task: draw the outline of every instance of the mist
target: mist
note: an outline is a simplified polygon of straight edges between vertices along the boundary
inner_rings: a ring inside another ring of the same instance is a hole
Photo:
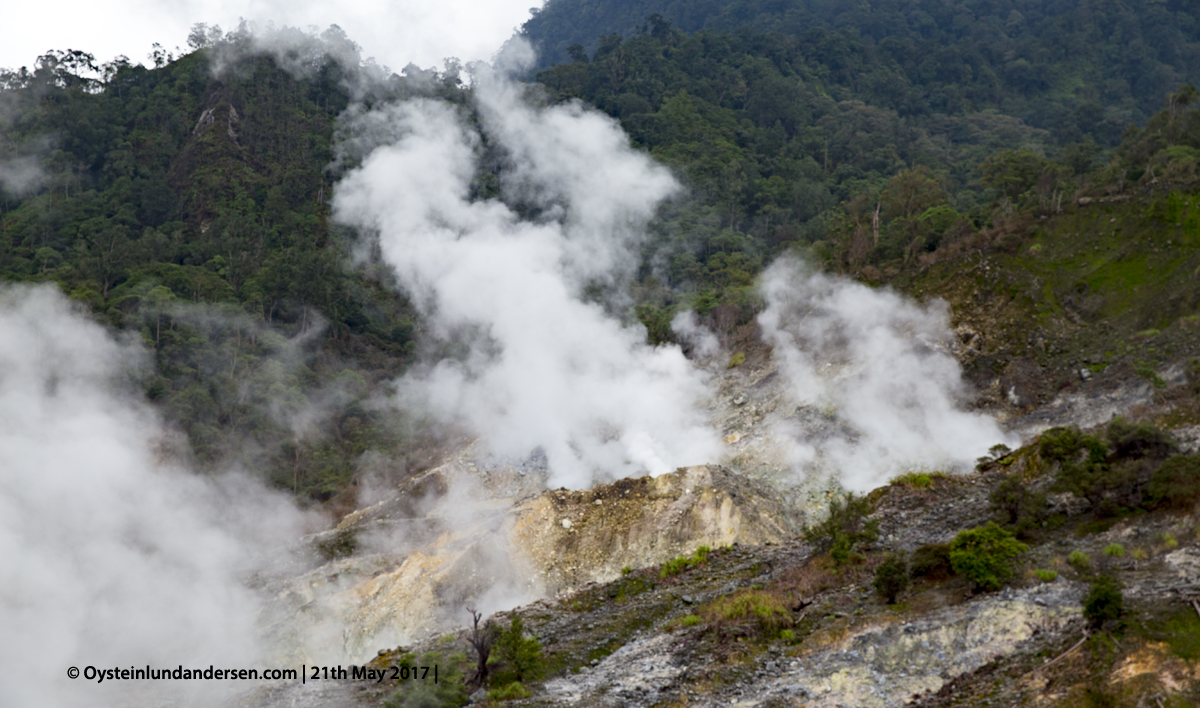
[[[676,347],[649,347],[642,326],[621,321],[593,292],[618,291],[637,265],[637,249],[658,203],[679,189],[668,171],[632,148],[615,120],[577,103],[538,108],[523,95],[526,89],[478,65],[473,84],[479,122],[472,124],[463,109],[429,98],[388,105],[357,116],[359,135],[374,130],[382,143],[339,183],[334,200],[336,219],[377,235],[380,253],[425,318],[432,337],[458,344],[462,354],[425,365],[396,383],[400,402],[476,432],[494,454],[520,458],[541,450],[548,460],[550,486],[585,487],[596,481],[646,473],[657,474],[717,457],[717,436],[706,425],[697,405],[708,394],[705,378]],[[472,193],[486,143],[505,157],[498,195],[485,198]]]
[[[888,289],[874,289],[856,282],[815,272],[799,261],[785,257],[763,272],[760,288],[768,306],[758,317],[765,341],[770,344],[792,402],[806,411],[809,421],[784,424],[781,436],[791,442],[791,462],[798,471],[834,473],[846,489],[865,492],[904,472],[916,470],[956,472],[970,471],[976,459],[997,443],[1016,444],[989,416],[963,410],[969,394],[951,350],[953,337],[949,324],[949,305],[938,299],[922,305]]]
[[[164,425],[141,399],[138,384],[144,350],[132,343],[117,342],[105,329],[87,319],[53,287],[10,286],[0,289],[0,541],[0,636],[0,658],[15,680],[0,682],[0,705],[111,706],[136,689],[140,700],[176,700],[178,705],[208,705],[235,687],[214,682],[94,682],[66,677],[68,667],[187,667],[260,668],[260,646],[254,631],[259,602],[241,582],[254,553],[299,536],[302,518],[290,505],[247,478],[234,476],[208,477],[189,473],[172,463],[163,452]]]

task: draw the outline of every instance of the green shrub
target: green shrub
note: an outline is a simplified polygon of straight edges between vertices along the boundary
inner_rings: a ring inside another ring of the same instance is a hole
[[[895,553],[887,556],[876,569],[873,581],[873,586],[880,597],[884,599],[887,604],[895,604],[897,597],[909,587],[910,581],[908,563],[903,553]]]
[[[514,614],[509,627],[500,632],[492,648],[489,662],[494,664],[489,674],[489,683],[495,686],[503,686],[515,683],[534,681],[540,679],[546,669],[540,644],[536,638],[526,636],[522,619]]]
[[[1165,459],[1175,451],[1177,444],[1170,434],[1149,422],[1131,423],[1121,416],[1111,421],[1107,427],[1106,436],[1113,453],[1120,457],[1125,457]]]
[[[1066,463],[1075,461],[1084,446],[1084,436],[1077,427],[1054,427],[1040,433],[1038,445],[1038,450],[1041,457],[1048,462]]]
[[[384,703],[385,708],[457,708],[466,704],[468,699],[467,689],[462,667],[469,663],[465,654],[457,653],[445,658],[438,652],[427,652],[417,662],[409,663],[411,655],[400,665],[413,666],[438,666],[440,675],[436,683],[432,680],[411,680],[404,682],[392,696]]]
[[[1172,533],[1168,532],[1163,532],[1158,537],[1158,539],[1166,548],[1173,549],[1178,546],[1178,541]]]
[[[1165,460],[1152,474],[1147,490],[1147,496],[1152,507],[1162,506],[1177,508],[1189,508],[1200,499],[1200,455],[1176,455]]]
[[[491,700],[495,701],[518,700],[528,698],[532,695],[529,689],[520,682],[514,681],[498,688],[487,691],[487,697]]]
[[[804,538],[815,544],[819,552],[828,551],[836,567],[841,567],[854,560],[861,560],[862,556],[858,551],[864,546],[875,541],[879,535],[877,522],[869,518],[870,509],[868,500],[849,492],[844,500],[836,498],[830,500],[828,516],[819,524],[805,529]]]
[[[790,629],[785,629],[780,632],[779,638],[785,641],[794,641],[796,636],[794,631]]]
[[[1045,495],[1032,492],[1027,485],[1015,476],[1006,476],[989,495],[990,510],[1000,517],[1002,523],[1019,535],[1031,534],[1033,530],[1041,526],[1045,518],[1046,500]]]
[[[1079,572],[1085,572],[1091,569],[1091,561],[1089,556],[1080,550],[1075,550],[1070,553],[1067,560],[1069,564]]]
[[[1110,575],[1101,575],[1093,581],[1084,605],[1084,615],[1093,627],[1098,629],[1106,621],[1119,619],[1123,612],[1123,596],[1118,581]]]
[[[1043,582],[1053,582],[1058,578],[1058,574],[1056,571],[1048,569],[1040,569],[1033,571],[1036,577]]]
[[[1173,444],[1157,429],[1147,424],[1132,426],[1119,419],[1109,426],[1109,439],[1127,454],[1114,456],[1111,465],[1107,446],[1097,437],[1082,434],[1077,428],[1052,428],[1043,433],[1039,441],[1039,451],[1043,458],[1061,465],[1055,479],[1057,488],[1074,493],[1088,500],[1093,512],[1100,517],[1115,515],[1122,506],[1131,508],[1139,505],[1145,487],[1158,457]]]
[[[959,533],[951,544],[950,555],[951,566],[954,572],[972,581],[982,590],[996,590],[1013,575],[1011,564],[1013,559],[1028,550],[1027,546],[1016,539],[1013,534],[990,521],[986,526]]]
[[[681,619],[681,625],[685,627],[689,627],[697,625],[701,623],[701,618],[697,615],[687,615]]]
[[[911,577],[927,577],[934,580],[948,578],[952,573],[950,561],[950,544],[927,544],[916,549],[910,559],[910,571]]]
[[[1106,556],[1119,558],[1125,556],[1126,552],[1122,544],[1112,543],[1103,548],[1103,554]]]

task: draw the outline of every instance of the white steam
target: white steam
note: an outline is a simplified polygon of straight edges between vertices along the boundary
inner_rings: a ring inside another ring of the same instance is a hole
[[[23,196],[38,189],[46,181],[46,176],[40,165],[40,161],[36,157],[28,156],[23,156],[0,161],[0,190],[4,190],[17,196]]]
[[[772,265],[763,275],[761,289],[768,306],[758,319],[795,403],[814,412],[808,426],[788,431],[798,440],[792,460],[800,469],[818,467],[838,472],[844,487],[856,491],[867,491],[899,473],[915,469],[963,470],[998,442],[1011,442],[989,416],[961,411],[959,404],[967,397],[959,365],[949,352],[952,335],[948,323],[948,305],[938,299],[923,307],[895,293],[812,272],[795,261],[784,259]]]
[[[688,310],[677,313],[670,323],[672,331],[684,341],[691,346],[693,357],[702,360],[716,356],[721,350],[719,339],[713,331],[701,323],[695,311]]]
[[[614,120],[576,104],[534,109],[522,98],[521,87],[491,74],[476,76],[475,93],[485,139],[507,159],[502,195],[537,214],[527,218],[502,200],[471,197],[484,139],[453,106],[435,100],[416,100],[377,109],[359,119],[395,138],[376,150],[339,185],[334,203],[339,220],[378,232],[382,256],[440,337],[467,336],[471,350],[461,359],[448,359],[401,382],[402,390],[444,420],[463,423],[481,435],[494,453],[520,458],[541,447],[548,459],[552,485],[586,486],[598,478],[620,477],[647,471],[657,475],[679,466],[715,459],[718,443],[694,405],[707,393],[704,380],[676,347],[649,348],[642,327],[624,325],[584,295],[586,287],[620,284],[636,263],[635,249],[658,202],[677,188],[669,172],[633,149]]]
[[[156,417],[128,390],[129,362],[141,360],[140,349],[116,343],[102,328],[72,311],[68,301],[51,288],[0,288],[0,558],[0,659],[9,675],[0,685],[0,704],[7,706],[85,706],[117,704],[117,695],[171,696],[182,706],[193,700],[211,705],[220,682],[104,682],[67,678],[68,667],[186,667],[253,668],[256,657],[256,600],[237,580],[247,558],[244,548],[266,545],[273,534],[296,536],[296,514],[245,479],[216,481],[167,467],[156,448],[163,432]]]

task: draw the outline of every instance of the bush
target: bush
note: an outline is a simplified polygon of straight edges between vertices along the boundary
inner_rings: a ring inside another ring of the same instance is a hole
[[[514,683],[534,681],[540,679],[545,670],[541,647],[537,639],[525,635],[522,618],[514,614],[509,626],[499,634],[492,648],[491,659],[496,665],[491,672],[491,685],[502,686]]]
[[[1053,427],[1041,433],[1039,437],[1038,450],[1041,457],[1048,462],[1066,463],[1075,461],[1084,446],[1083,442],[1085,437],[1077,427]]]
[[[1034,575],[1043,582],[1053,582],[1058,578],[1058,574],[1056,571],[1047,569],[1039,569],[1034,571]]]
[[[815,544],[820,552],[828,551],[836,566],[840,567],[854,560],[861,560],[862,556],[858,551],[861,547],[873,542],[878,538],[878,522],[868,518],[870,512],[869,501],[850,492],[843,500],[835,498],[830,501],[828,517],[816,526],[806,528],[803,538]]]
[[[1029,548],[1009,532],[992,522],[985,526],[959,533],[951,544],[950,555],[951,566],[954,572],[972,581],[982,590],[997,590],[1014,574],[1010,562]]]
[[[697,625],[702,621],[700,617],[696,615],[687,615],[681,619],[681,625],[685,627],[689,627]]]
[[[1097,439],[1090,438],[1095,444],[1087,448],[1086,456],[1081,453],[1078,459],[1063,462],[1056,477],[1057,488],[1072,492],[1088,500],[1093,510],[1099,510],[1102,506],[1105,495],[1113,486],[1113,480],[1104,449]]]
[[[1075,550],[1070,553],[1067,560],[1069,564],[1079,572],[1085,572],[1091,569],[1091,560],[1089,556],[1080,550]]]
[[[1123,596],[1118,581],[1110,575],[1101,575],[1092,583],[1084,605],[1084,616],[1090,623],[1092,627],[1098,629],[1107,621],[1119,619],[1123,612]]]
[[[873,585],[879,596],[885,600],[887,604],[895,604],[898,595],[907,590],[910,584],[910,580],[908,564],[904,554],[900,553],[889,554],[877,568],[874,576]]]
[[[521,683],[514,681],[498,688],[487,691],[487,697],[491,700],[495,701],[518,700],[528,698],[532,695],[528,688]]]
[[[1006,476],[989,495],[990,509],[1000,517],[1002,522],[1019,535],[1028,534],[1041,525],[1045,517],[1046,500],[1045,495],[1032,492],[1025,483],[1014,476]]]
[[[913,553],[910,560],[910,572],[912,577],[927,577],[931,579],[946,579],[953,573],[950,562],[950,544],[927,544],[916,549]]]
[[[1103,548],[1103,554],[1106,556],[1119,558],[1125,556],[1125,549],[1122,544],[1112,543]]]
[[[1147,488],[1147,496],[1152,507],[1162,506],[1177,508],[1189,508],[1200,499],[1200,455],[1178,455],[1168,458],[1153,473]]]
[[[404,682],[400,688],[384,703],[385,708],[457,708],[467,703],[468,695],[462,668],[469,661],[464,654],[458,653],[445,658],[438,652],[430,652],[423,655],[418,662],[410,663],[412,654],[400,663],[404,666],[438,666],[441,674],[437,682],[430,680]]]
[[[1106,431],[1106,436],[1113,453],[1120,457],[1164,459],[1173,453],[1177,446],[1173,436],[1149,422],[1134,424],[1119,416],[1109,424]]]

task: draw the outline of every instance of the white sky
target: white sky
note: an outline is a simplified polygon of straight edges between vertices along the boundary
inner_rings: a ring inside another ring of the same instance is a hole
[[[427,69],[450,55],[465,61],[490,58],[529,16],[529,8],[542,5],[542,0],[337,0],[329,3],[310,0],[63,0],[56,1],[18,0],[7,4],[0,27],[0,68],[32,67],[37,56],[51,49],[78,49],[94,54],[101,63],[123,54],[135,63],[151,64],[147,58],[155,41],[171,52],[177,46],[187,51],[186,36],[193,23],[217,24],[227,31],[236,27],[240,16],[263,25],[268,22],[303,28],[314,26],[322,30],[336,23],[362,48],[364,58],[371,57],[397,71],[411,62]]]

